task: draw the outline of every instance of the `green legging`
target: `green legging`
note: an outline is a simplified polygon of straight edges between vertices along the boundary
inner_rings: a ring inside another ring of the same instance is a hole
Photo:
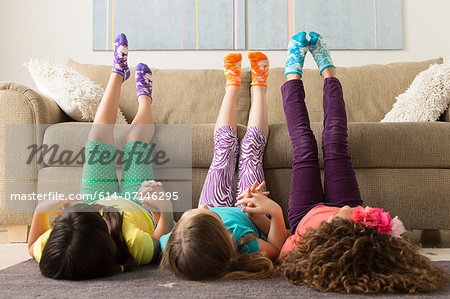
[[[83,168],[82,182],[80,192],[84,197],[84,203],[90,203],[115,194],[126,198],[142,206],[141,202],[136,199],[136,195],[143,181],[149,180],[153,180],[153,169],[151,161],[151,148],[150,144],[140,141],[133,141],[124,145],[121,152],[117,152],[117,148],[112,145],[100,142],[92,141],[88,141],[85,146],[86,152],[86,159]],[[115,160],[122,161],[122,176],[120,186],[117,178]],[[121,154],[124,157],[120,158]]]

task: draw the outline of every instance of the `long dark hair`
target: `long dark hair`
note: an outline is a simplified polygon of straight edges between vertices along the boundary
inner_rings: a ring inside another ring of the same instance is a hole
[[[302,242],[298,243],[297,247],[283,256],[284,260],[279,268],[282,274],[291,284],[306,285],[323,292],[358,293],[365,294],[382,292],[393,293],[403,293],[434,292],[443,286],[449,277],[445,269],[431,263],[429,259],[417,252],[417,247],[406,238],[397,238],[384,234],[378,233],[375,229],[366,227],[360,223],[341,218],[336,218],[329,223],[324,222],[316,229],[310,229],[302,238]]]
[[[245,243],[252,241],[256,238],[256,234],[249,234],[244,236],[239,242],[239,246],[236,247],[232,238],[231,234],[224,225],[213,216],[205,214],[200,214],[187,219],[181,219],[175,226],[167,242],[160,265],[160,269],[168,268],[176,277],[188,280],[195,280],[199,281],[221,279],[225,280],[265,278],[270,277],[273,271],[273,265],[271,261],[260,253],[241,254],[241,250]]]
[[[78,204],[71,207],[55,219],[52,231],[43,250],[39,266],[42,274],[47,277],[57,279],[80,280],[110,276],[121,272],[130,270],[135,262],[129,251],[122,234],[123,214],[118,212],[115,208],[94,204]],[[103,211],[103,217],[99,212]]]

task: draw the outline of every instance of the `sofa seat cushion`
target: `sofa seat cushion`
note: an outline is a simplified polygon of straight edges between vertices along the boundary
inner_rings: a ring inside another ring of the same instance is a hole
[[[153,160],[160,164],[154,164],[154,168],[191,168],[192,164],[192,127],[189,125],[156,125],[155,134],[151,142],[155,146],[153,152]],[[48,146],[47,154],[43,154],[43,161],[46,166],[59,167],[81,167],[80,163],[60,163],[61,160],[68,161],[60,158],[64,151],[69,151],[73,152],[71,160],[75,160],[75,156],[84,148],[92,123],[70,122],[50,125],[45,131],[43,140],[43,144]],[[131,125],[115,125],[115,146],[120,150],[125,143],[125,139],[128,131]],[[53,150],[49,150],[52,145],[57,145],[58,149],[55,157],[52,157]],[[82,159],[76,159],[77,162]]]
[[[215,124],[209,124],[179,125],[157,125],[152,143],[156,144],[155,151],[162,150],[165,152],[166,158],[170,159],[169,163],[162,165],[154,165],[154,168],[209,168],[213,155],[214,142],[213,140]],[[85,146],[92,123],[70,122],[48,126],[44,134],[43,143],[50,147],[55,144],[59,146],[58,153],[68,150],[78,152]],[[115,146],[119,149],[123,146],[126,135],[130,125],[116,125],[115,130]],[[44,165],[55,167],[80,167],[81,165],[74,163],[67,164],[52,163],[51,158],[51,150],[43,158]],[[238,138],[242,139],[246,130],[246,126],[238,125]],[[57,160],[56,156],[53,161]]]
[[[354,168],[450,168],[450,156],[448,152],[450,145],[450,123],[442,122],[433,123],[349,123],[348,128],[349,151]],[[214,124],[198,124],[196,125],[157,126],[156,133],[152,143],[156,144],[155,151],[162,148],[171,162],[161,165],[154,165],[155,168],[209,168],[213,156],[214,140]],[[291,168],[293,159],[292,148],[286,125],[282,124],[270,124],[269,129],[269,135],[264,158],[264,169]],[[91,124],[81,123],[63,123],[49,126],[44,135],[44,143],[50,146],[56,143],[59,147],[59,152],[66,150],[78,151],[84,147]],[[323,157],[321,149],[321,135],[324,126],[320,123],[314,122],[310,124],[317,140],[319,151],[319,164],[323,169]],[[118,148],[122,147],[129,125],[116,126],[115,142]],[[50,163],[51,154],[46,154],[44,158],[45,165],[56,167],[67,166],[72,167],[81,165],[74,164],[62,165]],[[242,139],[245,133],[246,127],[238,124],[238,139]],[[180,131],[175,133],[178,127]]]
[[[449,136],[450,128],[450,123],[442,122],[432,123],[348,123],[348,146],[354,168],[450,168],[450,140]],[[269,136],[264,158],[264,169],[287,168],[292,168],[293,157],[291,141],[285,124],[272,124],[269,128]],[[321,136],[323,129],[322,123],[312,122],[311,128],[315,134],[319,150],[319,164],[323,169],[323,156],[321,148]]]

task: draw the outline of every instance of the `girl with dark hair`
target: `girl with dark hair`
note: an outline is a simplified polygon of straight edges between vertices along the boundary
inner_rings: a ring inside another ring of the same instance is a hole
[[[265,278],[271,275],[273,268],[272,260],[276,259],[287,235],[282,212],[279,205],[267,198],[264,214],[246,214],[244,209],[233,207],[236,198],[233,190],[236,164],[238,158],[238,171],[237,194],[244,194],[250,192],[267,195],[264,183],[257,184],[265,180],[262,166],[263,156],[269,129],[266,102],[267,80],[269,68],[268,58],[262,52],[250,52],[248,56],[251,63],[253,100],[248,122],[248,129],[239,146],[237,134],[237,118],[236,105],[241,79],[241,54],[228,54],[224,59],[226,81],[225,94],[215,127],[214,138],[214,156],[205,181],[199,202],[199,208],[185,212],[170,234],[161,237],[161,246],[164,251],[160,267],[170,269],[176,277],[191,280],[235,279]],[[270,220],[266,214],[271,216]]]
[[[320,291],[331,291],[343,293],[375,293],[379,292],[402,293],[430,292],[438,290],[448,280],[448,273],[442,268],[431,263],[429,259],[419,254],[416,247],[408,239],[401,236],[405,230],[401,221],[396,216],[393,220],[389,214],[381,209],[368,207],[363,208],[357,181],[348,152],[347,133],[347,121],[342,89],[328,49],[322,37],[314,32],[309,33],[311,40],[307,40],[305,32],[300,32],[290,40],[285,70],[287,81],[281,88],[283,103],[289,135],[292,142],[294,159],[290,191],[288,219],[293,235],[287,239],[281,251],[280,258],[282,275],[292,284],[307,285]],[[324,115],[324,129],[322,135],[322,147],[324,159],[324,192],[322,187],[316,140],[311,129],[305,101],[305,94],[301,78],[305,56],[308,51],[312,54],[324,79],[323,97]],[[249,211],[259,206],[262,199],[248,196],[236,204],[251,204]]]
[[[97,111],[86,145],[86,156],[83,172],[81,191],[84,201],[73,205],[70,200],[47,201],[38,205],[35,211],[28,240],[29,253],[38,261],[43,275],[51,278],[77,280],[103,277],[130,270],[135,265],[142,265],[157,260],[160,251],[159,238],[173,228],[173,221],[170,201],[165,200],[157,206],[150,200],[143,200],[154,192],[163,192],[161,183],[153,181],[153,171],[151,163],[136,163],[138,158],[151,156],[151,147],[149,143],[153,139],[154,127],[151,105],[153,100],[151,96],[152,92],[151,70],[144,64],[139,64],[136,69],[137,96],[139,107],[122,149],[123,161],[131,161],[129,167],[123,167],[120,188],[116,173],[115,160],[117,152],[114,142],[114,130],[119,104],[122,83],[130,77],[130,71],[127,63],[128,43],[124,34],[119,34],[114,41],[114,57],[112,71],[104,94]],[[51,229],[48,219],[49,214],[59,214]]]

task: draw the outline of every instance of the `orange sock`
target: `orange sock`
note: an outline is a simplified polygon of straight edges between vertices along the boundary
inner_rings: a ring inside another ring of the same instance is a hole
[[[259,85],[263,86],[267,86],[267,81],[269,69],[269,61],[266,55],[261,52],[250,52],[248,53],[248,57],[250,60],[251,67],[252,73],[252,85],[255,86]]]
[[[227,55],[226,55],[223,60],[224,64],[224,71],[226,78],[226,86],[233,85],[240,86],[241,84],[241,67],[242,55],[239,53],[231,53]]]

